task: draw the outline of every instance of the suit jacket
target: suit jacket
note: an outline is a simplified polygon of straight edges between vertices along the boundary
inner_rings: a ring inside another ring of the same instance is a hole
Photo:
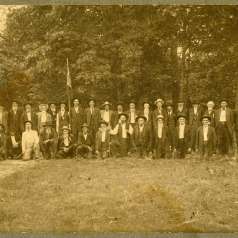
[[[162,131],[162,136],[161,141],[165,148],[166,147],[172,146],[172,140],[171,136],[169,132],[168,126],[164,123]],[[153,136],[154,146],[156,146],[159,139],[158,136],[158,123],[156,123],[154,128],[153,129]]]
[[[37,118],[38,116],[37,122],[38,120],[37,124],[37,126],[39,133],[41,131],[44,123],[42,121],[42,114],[40,111],[38,114],[37,112]],[[47,113],[46,114],[46,122],[52,122],[52,118],[51,114]]]
[[[217,141],[215,129],[213,127],[209,126],[208,128],[208,132],[207,139],[208,139],[207,143],[208,149],[208,153],[211,154],[215,152],[216,148],[216,139]],[[202,151],[204,139],[203,130],[203,126],[201,126],[197,129],[196,138],[196,147],[199,151],[201,153]]]
[[[130,124],[131,120],[131,112],[129,110],[125,113],[128,115],[128,121]],[[136,118],[139,114],[139,111],[135,110],[135,120]]]
[[[91,147],[93,144],[93,139],[91,134],[89,132],[87,135],[86,141],[85,139],[82,132],[79,132],[78,141],[78,145],[87,145]]]
[[[133,139],[135,146],[137,146],[142,145],[148,148],[148,150],[150,150],[152,145],[152,137],[150,127],[148,124],[145,124],[143,128],[142,132],[140,132],[140,129],[138,124],[136,124],[134,128]]]
[[[102,139],[102,134],[101,130],[97,130],[99,131],[96,133],[96,137],[95,150],[97,151],[101,151]],[[109,150],[110,136],[110,134],[108,130],[107,129],[106,134],[105,140],[106,150]]]
[[[166,124],[169,128],[174,129],[176,126],[177,119],[176,114],[172,111],[171,115],[170,116],[167,110],[166,113]]]
[[[70,125],[70,120],[69,113],[66,111],[65,110],[63,115],[61,112],[60,110],[57,114],[56,123],[56,129],[57,133],[59,133],[60,135],[62,127],[65,126],[69,127]]]
[[[113,111],[111,110],[109,110],[109,125],[112,126],[113,122]],[[101,110],[100,113],[102,121],[103,119],[103,118],[105,110]]]
[[[188,114],[188,109],[185,107],[183,107],[182,111],[179,111],[177,107],[176,112],[176,116],[180,115],[181,114],[185,115],[187,118]]]
[[[162,115],[164,118],[164,120],[165,124],[167,119],[166,118],[166,110],[162,108],[161,112],[158,111],[158,109],[155,109],[153,112],[153,117],[152,115],[153,121],[153,128],[155,128],[157,123],[157,117],[158,115]]]
[[[53,112],[54,111],[49,110],[49,114],[51,115],[52,121],[53,126],[56,131],[56,125],[57,115],[57,111]]]
[[[232,136],[232,132],[234,123],[233,113],[231,109],[230,108],[226,108],[226,123],[229,131]],[[220,122],[220,120],[221,108],[220,108],[216,110],[215,113],[215,124],[216,128],[217,128]]]
[[[201,120],[202,112],[200,107],[198,107],[197,112],[197,114],[194,113],[194,109],[192,107],[189,111],[189,126],[191,127],[198,128],[201,124]]]
[[[55,129],[52,128],[51,131],[52,132],[48,134],[47,135],[46,130],[43,130],[40,134],[40,143],[42,143],[47,140],[50,139],[54,141],[57,141],[58,139],[57,134],[55,130]]]
[[[95,107],[92,114],[91,113],[90,108],[86,108],[85,110],[85,114],[86,118],[85,117],[86,122],[89,126],[90,129],[94,131],[97,131],[99,127],[99,123],[101,119],[100,109],[99,111],[99,109]]]
[[[114,111],[112,114],[112,120],[111,118],[112,122],[112,123],[111,127],[114,128],[116,128],[114,127],[118,124],[119,116],[120,113],[118,111]]]
[[[5,129],[5,133],[9,132],[8,131],[8,115],[7,111],[4,110],[2,113],[2,121],[0,121],[1,125],[2,123]]]
[[[80,129],[81,126],[85,120],[84,112],[82,108],[80,106],[78,111],[77,113],[74,107],[72,107],[70,112],[71,114],[70,113],[71,117],[71,123],[73,134],[74,132],[74,128],[76,128]]]
[[[21,115],[21,130],[22,132],[25,131],[25,121],[27,121],[28,120],[27,115],[28,114],[24,111]],[[32,128],[33,130],[37,130],[37,116],[32,110],[31,112],[31,116]]]
[[[64,143],[64,140],[62,136],[60,136],[58,142],[58,150],[62,150],[66,147]],[[69,139],[69,146],[68,144],[67,148],[74,146],[72,137],[71,136],[70,134]]]
[[[147,124],[151,127],[152,127],[153,121],[153,112],[154,111],[150,110],[148,116],[146,124]],[[140,113],[140,115],[142,115],[146,117],[145,113],[144,115],[144,111],[143,109]]]
[[[190,148],[191,146],[191,139],[190,132],[190,128],[186,123],[184,131],[184,139],[186,148]],[[175,129],[174,136],[174,143],[176,149],[178,147],[179,137],[179,125],[177,125]]]
[[[21,112],[19,109],[16,111],[16,115],[11,109],[8,115],[8,130],[12,135],[13,133],[16,137],[20,137],[21,133]]]

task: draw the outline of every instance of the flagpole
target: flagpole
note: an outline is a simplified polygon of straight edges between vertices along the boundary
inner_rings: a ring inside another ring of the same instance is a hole
[[[72,88],[70,74],[69,68],[69,64],[68,57],[67,58],[67,86],[66,84],[67,88],[68,104],[69,115],[69,119],[71,123],[71,96],[70,98],[71,94],[70,91]]]

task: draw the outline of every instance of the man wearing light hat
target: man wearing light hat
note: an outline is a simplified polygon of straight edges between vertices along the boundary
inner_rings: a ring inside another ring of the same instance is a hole
[[[159,98],[156,101],[155,99],[155,104],[157,108],[153,111],[153,127],[155,128],[157,125],[157,119],[158,115],[162,115],[163,117],[163,118],[164,123],[166,120],[165,115],[166,117],[166,113],[164,109],[163,110],[163,106],[164,102],[163,99]]]
[[[215,128],[215,109],[214,111],[215,103],[212,101],[208,101],[207,103],[207,107],[204,113],[204,115],[206,115],[210,116],[210,125]]]
[[[222,99],[220,103],[220,108],[215,111],[215,120],[216,130],[218,142],[218,149],[220,154],[223,155],[228,155],[231,150],[232,150],[233,136],[234,120],[232,111],[228,106],[227,100],[223,99]]]
[[[171,147],[172,143],[171,144],[171,139],[169,133],[168,128],[164,121],[164,116],[159,114],[156,119],[157,123],[156,123],[153,131],[154,145],[154,158],[156,159],[165,158],[166,154]]]
[[[112,122],[113,117],[112,119],[113,111],[109,108],[112,106],[110,102],[109,101],[105,101],[102,105],[103,110],[100,111],[101,115],[101,120],[106,122],[109,125],[107,126],[112,126],[113,123]]]
[[[208,158],[212,156],[212,155],[216,153],[216,133],[214,128],[210,125],[210,121],[211,119],[209,115],[204,115],[202,118],[202,126],[199,127],[196,134],[196,151],[198,151],[202,159],[203,158]]]

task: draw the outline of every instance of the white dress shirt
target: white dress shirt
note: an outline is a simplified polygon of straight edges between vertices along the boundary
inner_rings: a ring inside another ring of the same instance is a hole
[[[80,112],[79,111],[79,107],[74,107],[76,113]]]
[[[26,149],[34,147],[38,144],[39,144],[39,137],[37,131],[33,130],[28,130],[30,131],[24,131],[22,135],[22,150],[23,154],[26,150]]]
[[[195,107],[193,109],[195,116],[197,113],[198,109],[199,108]]]
[[[102,119],[108,123],[109,123],[110,119],[110,114],[109,109],[107,112],[106,109],[103,113],[103,118]]]
[[[180,124],[179,127],[179,139],[184,139],[184,138],[185,124]]]
[[[143,131],[144,125],[140,126],[139,127],[139,132],[142,133]]]
[[[47,121],[47,112],[46,111],[42,111],[41,114],[41,122],[44,123]]]
[[[104,142],[106,141],[106,131],[104,130],[100,133],[102,133],[102,136],[101,141]]]
[[[135,111],[130,111],[130,123],[135,123],[135,117],[136,119]]]
[[[26,114],[27,116],[27,120],[31,121],[31,112],[27,112]]]
[[[162,139],[160,138],[162,138],[163,124],[164,123],[158,123],[158,138]]]
[[[208,127],[209,126],[205,125],[203,127],[203,137],[204,141],[208,141]]]
[[[226,122],[226,109],[221,109],[220,118],[220,122]]]
[[[148,121],[149,117],[149,109],[145,108],[144,111],[144,115],[147,119]]]
[[[69,146],[69,137],[68,136],[63,138],[64,140],[64,146]]]
[[[87,140],[87,135],[89,134],[83,134],[85,141]]]

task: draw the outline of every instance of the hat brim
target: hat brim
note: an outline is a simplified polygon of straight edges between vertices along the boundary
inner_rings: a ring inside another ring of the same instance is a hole
[[[140,119],[144,119],[144,121],[147,121],[147,118],[144,116],[138,116],[137,118],[136,116],[136,121],[138,121]]]
[[[126,113],[122,113],[117,116],[120,118],[122,117],[120,116],[126,116],[124,117],[128,118],[128,115]]]

